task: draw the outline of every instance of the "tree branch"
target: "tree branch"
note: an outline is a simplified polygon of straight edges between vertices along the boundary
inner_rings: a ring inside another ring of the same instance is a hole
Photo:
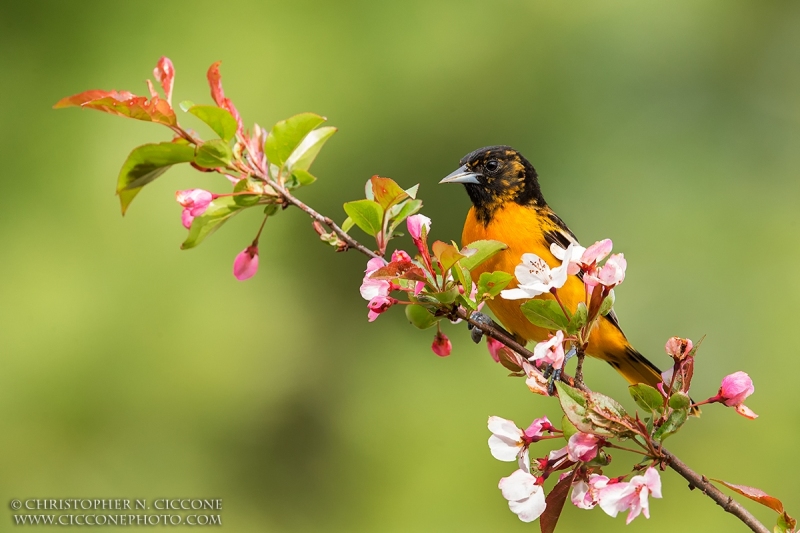
[[[659,451],[663,454],[668,465],[681,476],[689,482],[689,489],[697,489],[710,498],[727,512],[732,514],[738,518],[753,531],[757,533],[770,533],[770,530],[759,521],[745,508],[731,497],[725,494],[710,482],[705,477],[695,472],[678,458],[662,447]]]
[[[690,489],[698,488],[727,512],[735,516],[756,533],[770,533],[769,529],[760,522],[744,507],[709,482],[706,477],[694,471],[674,455],[662,447],[658,449],[664,460],[671,468],[688,481]],[[371,258],[381,257],[376,253],[360,243],[341,229],[333,220],[319,213],[295,197],[290,192],[268,176],[260,175],[269,185],[283,197],[286,202],[299,208],[315,220],[326,225],[347,243],[348,248],[354,249]],[[485,335],[501,342],[521,356],[527,359],[533,356],[533,353],[492,322],[488,324],[474,320],[469,311],[460,306],[455,310],[455,315],[481,331]],[[567,375],[562,373],[561,380],[576,388],[590,392],[584,384]]]

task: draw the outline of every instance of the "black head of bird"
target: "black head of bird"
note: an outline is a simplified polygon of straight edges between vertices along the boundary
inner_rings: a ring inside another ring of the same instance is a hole
[[[536,171],[529,161],[514,149],[508,146],[492,146],[476,150],[466,155],[460,162],[460,167],[440,181],[440,183],[460,183],[464,185],[475,208],[478,219],[482,221],[490,219],[495,210],[507,202],[515,202],[522,205],[546,206],[541,193]]]

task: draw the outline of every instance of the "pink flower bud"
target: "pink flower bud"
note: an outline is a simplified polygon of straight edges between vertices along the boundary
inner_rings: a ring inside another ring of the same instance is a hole
[[[448,337],[440,331],[435,335],[431,348],[434,353],[438,356],[443,357],[450,356],[452,349],[452,345]]]
[[[499,363],[500,361],[499,351],[506,346],[503,343],[493,338],[487,336],[486,339],[487,348],[492,358],[495,362]]]
[[[409,254],[402,250],[396,250],[391,257],[391,262],[409,262],[412,260]]]
[[[248,247],[237,255],[234,262],[233,269],[234,276],[240,281],[243,281],[252,277],[257,272],[258,266],[258,247],[254,245]]]
[[[407,227],[410,235],[414,241],[420,240],[423,226],[425,228],[426,234],[430,231],[431,223],[430,218],[420,214],[414,215],[407,218]]]
[[[383,295],[377,295],[370,300],[368,304],[369,311],[368,316],[369,322],[373,322],[381,314],[387,310],[398,301],[394,298]]]
[[[754,392],[754,386],[751,379],[747,373],[740,371],[727,376],[723,380],[719,392],[725,406],[736,406],[741,404],[749,396]]]
[[[570,460],[578,462],[578,461],[585,462],[594,459],[597,455],[602,440],[590,434],[579,432],[572,435],[568,442],[568,453]]]
[[[208,191],[201,189],[189,189],[189,190],[176,191],[176,199],[178,203],[186,209],[190,210],[192,216],[195,217],[200,216],[207,208],[213,199],[213,195]]]
[[[191,215],[190,210],[186,209],[185,208],[182,212],[181,219],[183,225],[186,229],[190,229],[192,224],[193,220],[195,217]]]
[[[691,340],[678,337],[672,337],[666,343],[665,347],[666,353],[675,359],[680,360],[693,349],[693,344]]]

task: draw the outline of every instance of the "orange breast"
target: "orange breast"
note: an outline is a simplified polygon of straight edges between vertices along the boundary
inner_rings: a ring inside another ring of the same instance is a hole
[[[473,281],[477,281],[482,272],[504,271],[513,275],[516,266],[521,263],[521,256],[525,253],[534,253],[543,259],[552,268],[562,263],[552,255],[544,236],[545,231],[556,229],[546,217],[539,217],[535,208],[522,206],[515,203],[508,203],[495,212],[489,224],[485,226],[476,219],[474,208],[469,210],[462,235],[462,244],[466,245],[477,240],[490,239],[500,241],[508,245],[507,249],[500,252],[476,268],[472,273]],[[527,300],[506,300],[498,296],[486,303],[497,318],[509,331],[526,340],[541,341],[548,337],[548,331],[534,325],[527,320],[519,307]],[[607,360],[610,354],[616,353],[627,344],[624,335],[607,320],[602,320],[591,336],[587,354]],[[558,290],[559,297],[564,305],[572,312],[576,309],[578,303],[585,300],[585,288],[578,276],[569,276],[565,285]],[[550,293],[535,297],[539,299],[554,299]],[[515,278],[507,288],[516,287],[517,283]]]

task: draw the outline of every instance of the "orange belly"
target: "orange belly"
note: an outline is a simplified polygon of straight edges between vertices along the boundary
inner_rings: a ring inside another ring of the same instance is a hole
[[[552,268],[560,265],[561,261],[553,256],[544,237],[545,232],[556,229],[546,217],[538,217],[535,208],[509,203],[495,211],[489,224],[485,226],[476,219],[474,208],[469,211],[462,235],[462,244],[466,245],[477,240],[491,239],[505,243],[509,248],[498,253],[472,271],[472,278],[476,283],[482,272],[504,271],[513,274],[516,266],[521,263],[521,256],[525,253],[533,253],[539,256]],[[532,340],[538,342],[548,338],[548,331],[530,323],[519,308],[526,300],[506,300],[498,296],[486,303],[499,321],[512,333],[526,341]],[[629,345],[622,332],[607,319],[601,319],[591,335],[587,354],[607,361],[615,359],[615,354],[623,353]],[[573,313],[578,303],[585,300],[586,295],[583,282],[576,276],[569,276],[564,286],[557,290],[562,303]],[[550,293],[535,297],[539,299],[555,299]],[[514,278],[507,288],[517,287],[517,282]]]

